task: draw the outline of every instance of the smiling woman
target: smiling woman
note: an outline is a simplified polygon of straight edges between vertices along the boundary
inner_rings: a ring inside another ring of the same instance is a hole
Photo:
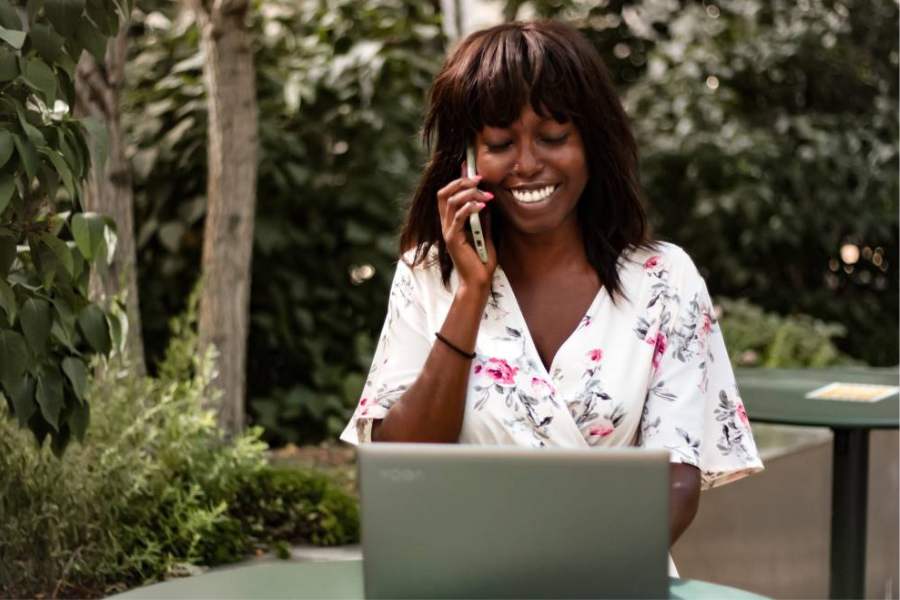
[[[675,244],[650,240],[637,181],[637,151],[625,115],[596,50],[573,28],[555,21],[505,24],[470,35],[453,51],[435,80],[423,134],[433,153],[412,200],[401,237],[401,255],[390,294],[388,313],[359,405],[341,438],[352,443],[375,441],[433,442],[579,448],[635,446],[667,450],[671,458],[671,543],[678,539],[696,514],[700,490],[732,481],[762,469],[707,288],[691,258]],[[484,221],[488,260],[483,263],[476,253],[465,225],[476,212]],[[465,145],[474,145],[477,177],[465,177]]]

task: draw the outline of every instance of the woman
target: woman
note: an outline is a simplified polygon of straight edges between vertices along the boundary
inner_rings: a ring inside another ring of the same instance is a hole
[[[670,450],[672,483],[670,543],[675,543],[696,514],[700,489],[732,481],[762,468],[705,283],[688,255],[676,245],[651,240],[641,203],[635,143],[623,110],[597,51],[575,29],[558,21],[505,24],[471,34],[451,53],[434,83],[422,137],[434,151],[410,207],[401,237],[401,255],[390,293],[388,313],[360,403],[341,438],[347,442],[400,441],[575,447],[643,446]],[[465,225],[473,212],[480,215],[486,235],[489,261],[481,263]],[[467,179],[463,159],[468,141],[475,141],[477,178]]]

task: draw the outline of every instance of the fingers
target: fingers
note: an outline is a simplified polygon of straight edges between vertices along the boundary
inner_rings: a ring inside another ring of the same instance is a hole
[[[485,203],[476,201],[470,201],[461,206],[454,215],[449,227],[445,231],[445,239],[448,245],[453,245],[461,243],[466,244],[465,228],[470,215],[480,212],[486,205]]]
[[[452,220],[454,214],[460,204],[466,202],[474,200],[486,201],[492,198],[492,194],[476,189],[482,178],[480,175],[470,178],[465,177],[466,162],[461,163],[461,177],[451,182],[437,192],[439,213],[442,225],[446,226],[448,222]],[[473,192],[468,195],[463,192]]]

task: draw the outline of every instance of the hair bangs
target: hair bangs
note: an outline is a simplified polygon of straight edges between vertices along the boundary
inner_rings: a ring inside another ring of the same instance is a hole
[[[573,101],[578,96],[574,91],[571,78],[567,78],[560,66],[564,64],[566,57],[558,55],[560,48],[553,40],[538,32],[518,29],[507,29],[483,37],[480,52],[475,53],[468,97],[466,131],[472,132],[481,130],[484,126],[507,127],[519,119],[526,102],[541,118],[549,117],[561,122],[569,121],[579,112]]]

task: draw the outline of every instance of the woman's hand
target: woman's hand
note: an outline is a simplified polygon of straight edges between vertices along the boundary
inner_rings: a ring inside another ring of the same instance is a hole
[[[490,211],[483,210],[492,199],[493,195],[477,188],[480,176],[470,179],[465,176],[466,166],[465,161],[462,165],[462,176],[438,191],[437,196],[443,236],[449,253],[459,276],[461,286],[482,290],[489,289],[497,264],[497,256],[491,233]],[[488,253],[488,263],[482,263],[471,240],[471,234],[467,228],[469,216],[474,213],[479,213]]]

